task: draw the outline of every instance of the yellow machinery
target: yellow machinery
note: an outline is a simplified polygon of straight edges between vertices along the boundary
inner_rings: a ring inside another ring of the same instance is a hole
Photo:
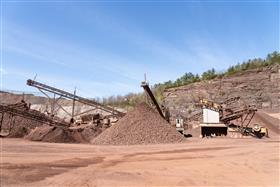
[[[253,133],[256,137],[261,138],[265,136],[268,137],[268,129],[264,127],[262,127],[257,124],[255,124],[251,131],[251,133]]]
[[[202,106],[216,110],[221,110],[222,109],[222,105],[219,104],[209,100],[205,99],[200,99],[200,105],[202,105]]]

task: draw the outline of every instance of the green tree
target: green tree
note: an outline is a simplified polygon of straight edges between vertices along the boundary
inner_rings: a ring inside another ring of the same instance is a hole
[[[212,69],[207,71],[202,74],[202,80],[210,80],[216,78],[217,76],[216,72],[214,68],[212,68]]]

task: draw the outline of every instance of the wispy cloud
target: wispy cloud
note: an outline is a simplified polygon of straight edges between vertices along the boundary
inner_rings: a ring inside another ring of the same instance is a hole
[[[39,77],[50,83],[55,82],[58,87],[71,88],[78,85],[80,90],[87,96],[93,95],[101,97],[103,95],[114,94],[124,94],[132,91],[136,92],[140,91],[139,84],[146,72],[151,83],[155,83],[175,78],[187,71],[193,71],[192,66],[201,65],[205,62],[215,63],[215,58],[204,43],[197,43],[196,45],[188,44],[192,46],[192,50],[189,50],[190,46],[186,45],[184,49],[179,49],[162,41],[159,41],[145,34],[130,29],[123,26],[115,25],[113,20],[112,23],[106,25],[114,32],[122,33],[122,37],[138,47],[148,51],[152,55],[150,59],[144,61],[141,59],[133,59],[105,51],[101,51],[94,46],[90,49],[80,45],[76,45],[67,41],[60,40],[56,40],[49,36],[41,34],[35,33],[31,30],[11,24],[7,25],[4,50],[11,53],[18,54],[42,63],[42,70],[48,70],[46,71],[22,73],[19,71],[13,73],[26,78],[31,75],[34,76],[34,74],[39,73]],[[51,68],[64,68],[63,72],[67,70],[72,73],[68,75],[53,75]],[[93,80],[85,77],[85,73],[100,76]],[[75,79],[72,78],[75,74]],[[110,90],[115,92],[108,92]],[[111,77],[105,77],[106,75]],[[22,72],[25,70],[21,69]]]
[[[0,68],[0,71],[1,75],[7,75],[8,73],[4,68]]]
[[[108,84],[92,80],[82,79],[76,79],[69,81],[68,77],[57,75],[49,75],[48,73],[44,74],[45,73],[36,76],[36,81],[70,92],[74,91],[75,87],[77,90],[77,94],[84,97],[94,98],[97,97],[107,97],[113,95],[118,95],[115,93],[120,93],[139,92],[141,89],[139,84],[127,83],[122,83],[117,80],[113,80]],[[4,80],[5,79],[3,88],[8,89],[12,89],[7,86],[12,83],[15,85],[21,85],[21,90],[26,91],[33,91],[37,89],[30,87],[26,86],[26,80],[30,78],[32,79],[35,75],[33,71],[31,70],[12,68],[13,69],[8,69],[8,73],[3,76]]]
[[[95,10],[96,11],[87,12],[87,14],[81,14],[77,12],[73,15],[79,14],[80,16],[76,19],[89,25],[94,24],[98,27],[113,33],[118,33],[120,37],[129,42],[151,54],[157,62],[156,63],[158,67],[153,66],[145,70],[148,71],[153,70],[150,74],[159,74],[156,68],[157,68],[164,72],[166,68],[169,70],[169,74],[171,78],[177,77],[185,71],[192,71],[200,73],[202,71],[214,67],[219,68],[223,68],[233,63],[236,63],[228,51],[222,46],[224,46],[207,33],[203,35],[186,34],[180,47],[177,45],[163,40],[144,31],[136,25],[132,23],[127,23],[126,20],[120,20],[107,14],[103,14],[101,11]],[[159,76],[155,76],[161,79],[155,79],[152,77],[153,81],[161,81],[169,79],[165,74],[165,77]],[[79,11],[76,8],[75,11]],[[199,11],[205,11],[204,9]],[[152,62],[153,58],[150,59]]]
[[[121,77],[128,78],[135,81],[135,76],[132,76],[131,69],[134,68],[137,70],[137,64],[132,63],[128,63],[129,60],[114,54],[106,53],[99,52],[98,49],[93,49],[95,48],[88,49],[81,46],[75,46],[75,44],[68,43],[67,41],[56,41],[44,35],[39,35],[29,30],[17,26],[13,26],[7,29],[7,35],[5,38],[7,41],[4,46],[4,51],[14,53],[26,56],[33,59],[39,60],[45,64],[51,64],[73,69],[94,69],[98,71],[109,72],[117,74]],[[127,65],[132,67],[129,70],[127,69]],[[125,64],[126,66],[122,66],[121,64]]]
[[[172,61],[173,65],[176,64],[181,65],[187,62],[191,65],[196,64],[192,60],[192,54],[188,52],[188,48],[179,48],[176,46],[161,39],[160,39],[153,35],[144,31],[144,30],[136,25],[131,23],[127,23],[126,20],[120,20],[120,18],[114,18],[114,17],[97,10],[93,11],[87,12],[83,9],[82,10],[74,9],[72,13],[68,16],[76,15],[78,14],[80,16],[72,19],[77,19],[87,25],[95,24],[97,28],[102,29],[108,31],[112,33],[118,33],[118,36],[124,40],[128,43],[132,43],[136,47],[143,49],[153,55],[160,59],[165,59],[165,61]],[[80,11],[84,11],[82,15]]]
[[[22,63],[28,63],[30,62],[25,62],[20,59],[16,59],[17,62],[9,60],[9,56],[4,62],[4,66],[9,66],[9,73],[4,78],[6,83],[4,86],[11,86],[14,84],[6,84],[14,81],[22,80],[21,83],[25,83],[26,78],[31,78],[38,72],[38,78],[44,82],[58,87],[67,90],[73,90],[75,86],[78,86],[78,90],[83,96],[90,97],[99,97],[138,91],[141,89],[138,86],[140,79],[139,80],[135,78],[135,74],[142,75],[141,68],[134,67],[138,65],[128,63],[128,60],[115,55],[109,54],[99,55],[91,50],[80,47],[74,47],[74,45],[70,45],[66,42],[59,43],[61,42],[54,41],[45,36],[39,36],[31,31],[17,27],[13,28],[6,29],[13,35],[6,35],[4,49],[4,53],[8,53],[20,55],[38,62],[38,63],[42,63],[42,69],[37,70],[37,72],[26,64],[26,67],[19,69],[15,64]],[[96,80],[89,78],[86,74],[93,78],[94,75],[102,76],[110,75],[116,78],[96,77]],[[53,74],[52,68],[61,68],[61,75]],[[66,75],[65,76],[64,70],[69,69],[71,73]],[[135,71],[131,73],[131,69],[135,69]],[[20,31],[21,32],[12,32],[15,30]],[[123,63],[127,63],[127,65],[122,65]],[[4,70],[1,71],[3,74]]]
[[[116,79],[121,79],[126,80],[119,82],[123,84],[131,82],[138,84],[142,80],[144,72],[148,73],[149,77],[153,83],[166,80],[166,74],[172,75],[172,71],[169,67],[182,66],[183,62],[189,60],[192,64],[196,63],[189,56],[185,55],[175,48],[169,47],[143,35],[133,33],[126,28],[117,28],[114,32],[122,32],[126,38],[127,36],[127,41],[131,41],[135,44],[146,50],[148,49],[154,56],[148,62],[141,59],[131,59],[127,57],[121,56],[108,52],[101,51],[93,47],[90,49],[60,40],[61,41],[56,41],[48,36],[36,33],[25,28],[11,24],[10,23],[6,29],[7,34],[5,39],[7,40],[4,50],[26,56],[37,60],[46,65],[49,64],[57,65],[61,67],[80,70],[84,69],[89,71],[93,66],[95,70],[92,73],[98,72],[97,71],[115,75]],[[161,68],[163,64],[167,68]],[[174,69],[173,71],[177,71],[179,69]]]
[[[30,28],[28,21],[19,23],[15,20],[5,20],[4,36],[4,66],[7,73],[4,78],[12,82],[14,76],[19,80],[23,80],[38,73],[38,78],[47,83],[68,90],[73,90],[75,86],[87,97],[117,94],[124,94],[128,92],[142,90],[139,86],[145,72],[148,74],[148,79],[152,84],[169,80],[174,80],[186,72],[190,72],[199,73],[213,67],[219,70],[224,68],[231,64],[236,62],[232,54],[237,51],[229,51],[229,45],[222,44],[219,36],[215,37],[208,33],[207,28],[204,32],[200,31],[196,33],[192,25],[188,25],[193,32],[181,34],[185,32],[180,30],[182,39],[179,46],[172,38],[175,33],[168,33],[170,40],[164,38],[146,27],[142,28],[140,24],[135,23],[125,16],[117,16],[109,11],[103,11],[102,6],[94,6],[90,8],[83,6],[70,6],[66,8],[61,6],[56,6],[56,11],[61,17],[62,22],[59,35],[54,28],[49,29],[47,25],[42,25],[47,30],[39,29],[30,22]],[[70,23],[67,29],[63,28],[64,21]],[[205,10],[200,7],[199,12],[202,14]],[[69,37],[64,37],[62,33],[67,33]],[[68,28],[76,30],[71,33]],[[79,36],[85,33],[86,36]]]

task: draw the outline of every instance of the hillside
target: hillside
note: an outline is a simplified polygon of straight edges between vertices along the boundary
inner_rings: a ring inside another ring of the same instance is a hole
[[[196,110],[195,103],[199,101],[199,98],[205,98],[219,102],[231,97],[240,96],[243,102],[248,103],[246,104],[256,105],[258,109],[263,109],[269,111],[279,111],[280,103],[280,89],[279,85],[280,79],[280,75],[279,64],[272,65],[248,70],[236,73],[230,76],[220,78],[216,78],[208,81],[202,81],[194,83],[184,86],[173,88],[165,89],[163,95],[164,99],[164,103],[170,110],[172,116],[174,117],[179,114],[188,117],[192,115]]]
[[[32,94],[18,94],[12,93],[1,91],[0,92],[0,103],[3,103],[12,104],[20,102],[22,99],[33,104],[42,104],[46,103],[48,99],[46,97],[36,96]]]
[[[280,64],[272,64],[272,65],[241,71],[228,76],[219,77],[209,80],[203,80],[185,85],[172,88],[163,89],[159,93],[159,89],[155,88],[154,91],[158,99],[160,94],[163,104],[169,108],[172,115],[173,116],[180,114],[187,117],[193,114],[196,110],[194,105],[201,97],[210,99],[218,102],[234,96],[240,96],[247,104],[255,104],[259,109],[261,108],[274,111],[279,109],[279,101],[280,97],[279,94],[280,90],[279,85],[279,70]],[[43,111],[50,107],[48,103],[48,99],[45,97],[37,96],[30,94],[16,94],[4,92],[0,92],[1,103],[13,103],[20,102],[24,98],[26,102],[31,103],[32,108]],[[129,103],[139,103],[145,101],[144,95],[140,94],[131,95],[125,96],[118,100],[124,101],[126,103],[110,102],[103,102],[106,104],[117,107],[126,108],[132,104]],[[71,111],[72,101],[64,99],[62,99],[58,102],[63,106],[65,106],[67,111]],[[78,112],[88,109],[88,107],[77,104],[76,112]],[[64,118],[66,117],[63,111],[58,110],[60,117]]]

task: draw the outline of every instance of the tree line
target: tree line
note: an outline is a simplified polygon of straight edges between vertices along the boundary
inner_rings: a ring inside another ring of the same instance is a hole
[[[162,83],[155,84],[154,87],[161,87],[170,88],[182,86],[190,84],[196,82],[198,82],[206,80],[211,80],[216,78],[220,78],[232,75],[236,73],[251,69],[253,69],[268,66],[276,63],[280,64],[280,53],[276,51],[275,52],[268,54],[266,58],[264,59],[260,58],[250,59],[247,61],[242,62],[244,63],[239,63],[235,65],[229,67],[226,71],[222,72],[218,72],[213,68],[204,72],[200,75],[191,73],[192,72],[185,73],[185,74],[174,81],[169,80],[169,81]]]
[[[163,83],[159,83],[151,86],[152,91],[159,102],[163,101],[163,93],[165,89],[188,85],[197,82],[211,80],[217,78],[221,78],[225,77],[241,72],[251,69],[260,68],[268,66],[274,64],[280,64],[280,53],[276,51],[275,52],[268,54],[265,59],[259,58],[250,59],[241,63],[231,66],[223,72],[219,72],[213,68],[206,71],[201,74],[201,75],[190,72],[185,73],[185,74],[173,81],[170,80]],[[104,99],[97,98],[98,101],[104,104],[123,108],[127,108],[135,106],[138,103],[145,101],[145,95],[142,93],[130,93],[124,96],[111,96],[107,98],[102,98]]]

